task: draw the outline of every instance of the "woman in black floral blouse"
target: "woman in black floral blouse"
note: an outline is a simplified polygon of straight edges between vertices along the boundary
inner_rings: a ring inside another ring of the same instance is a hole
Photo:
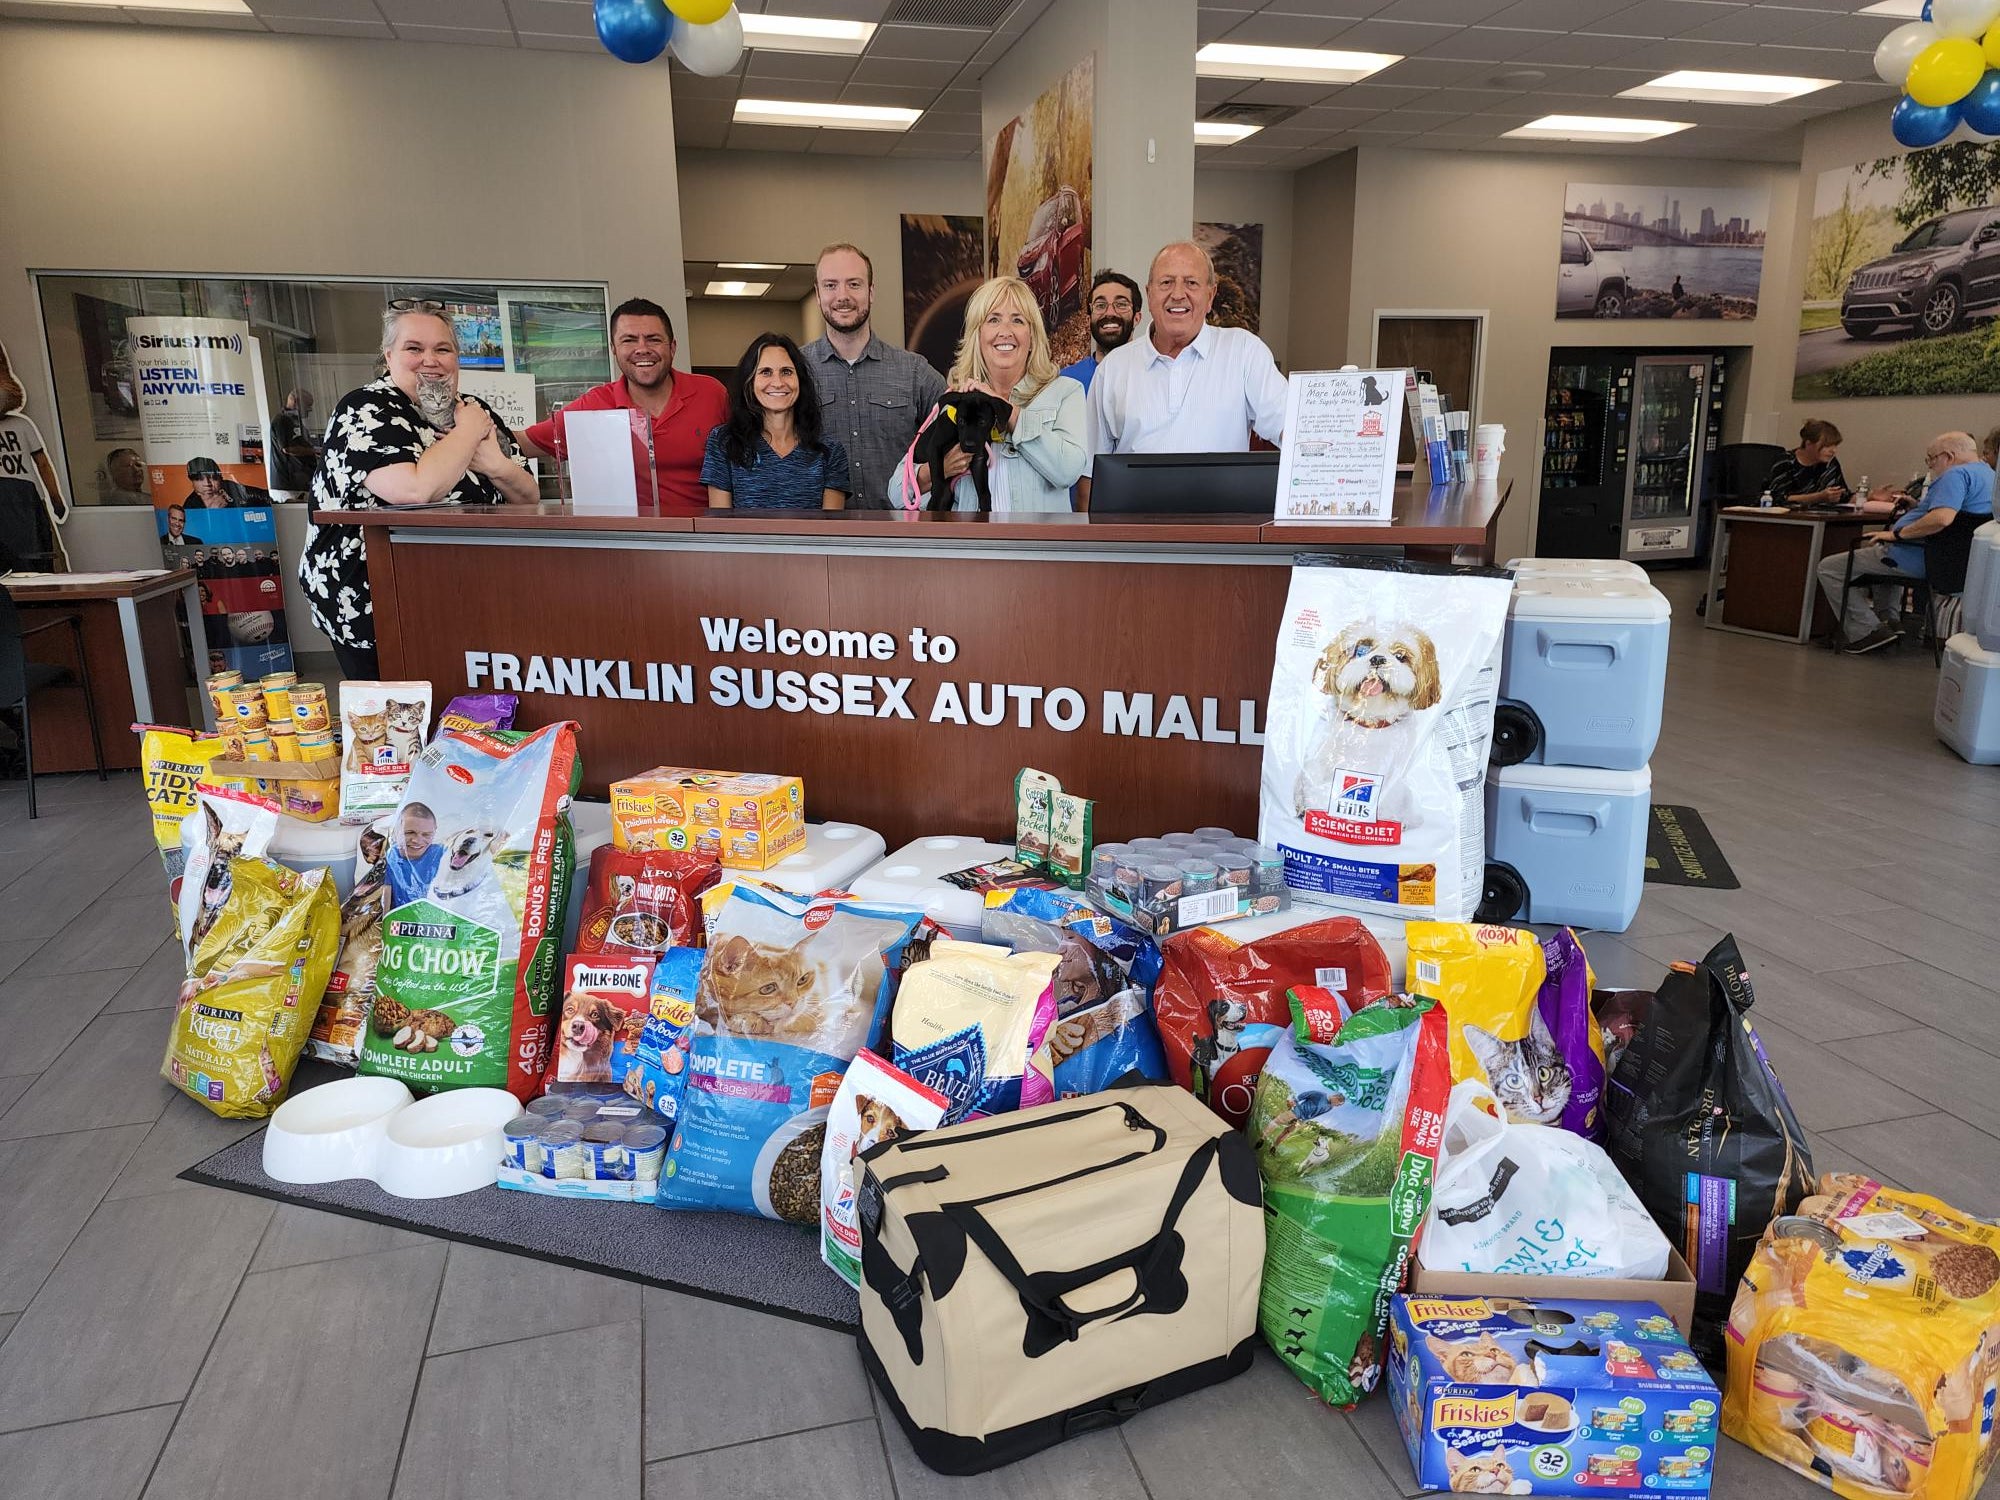
[[[398,302],[384,312],[383,377],[344,396],[330,417],[322,459],[310,487],[314,511],[463,502],[530,502],[538,497],[535,481],[522,464],[513,434],[480,399],[459,394],[456,335],[436,303]],[[298,574],[315,621],[331,639],[344,677],[371,680],[379,675],[362,527],[315,523],[309,527]]]

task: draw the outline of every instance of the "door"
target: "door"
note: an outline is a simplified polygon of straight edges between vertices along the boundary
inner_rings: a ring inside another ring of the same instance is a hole
[[[1591,257],[1583,234],[1573,229],[1565,228],[1562,232],[1559,272],[1558,316],[1590,312],[1594,306],[1595,287],[1590,284],[1589,268]]]
[[[1704,444],[1709,422],[1708,396],[1711,356],[1703,354],[1644,356],[1637,361],[1632,416],[1632,447],[1627,494],[1623,556],[1632,560],[1662,560],[1692,557],[1696,547],[1696,514]]]
[[[1411,368],[1428,371],[1448,409],[1470,412],[1475,425],[1483,356],[1484,312],[1396,312],[1376,313],[1373,365],[1377,368]],[[1399,435],[1398,462],[1407,464],[1415,461],[1415,450],[1407,420]]]

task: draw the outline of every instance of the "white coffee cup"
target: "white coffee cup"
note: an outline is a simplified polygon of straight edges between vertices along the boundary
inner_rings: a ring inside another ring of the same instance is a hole
[[[1482,424],[1474,429],[1473,444],[1474,474],[1476,478],[1494,478],[1498,476],[1500,459],[1505,451],[1505,430],[1502,424]]]

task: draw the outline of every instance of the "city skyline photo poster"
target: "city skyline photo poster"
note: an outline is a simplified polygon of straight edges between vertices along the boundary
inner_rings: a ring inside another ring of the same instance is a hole
[[[1765,239],[1769,225],[1769,192],[1763,187],[1662,186],[1571,182],[1565,188],[1558,272],[1558,316],[1633,319],[1751,319],[1757,315]]]

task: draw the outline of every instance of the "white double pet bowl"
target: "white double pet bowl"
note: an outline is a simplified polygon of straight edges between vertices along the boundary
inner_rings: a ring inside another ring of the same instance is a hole
[[[503,1155],[502,1127],[521,1113],[521,1103],[505,1089],[477,1088],[445,1092],[419,1100],[399,1080],[357,1076],[331,1082],[294,1096],[274,1111],[264,1136],[263,1169],[274,1180],[294,1184],[316,1184],[348,1179],[369,1179],[394,1196],[415,1199],[442,1198],[495,1184]]]

